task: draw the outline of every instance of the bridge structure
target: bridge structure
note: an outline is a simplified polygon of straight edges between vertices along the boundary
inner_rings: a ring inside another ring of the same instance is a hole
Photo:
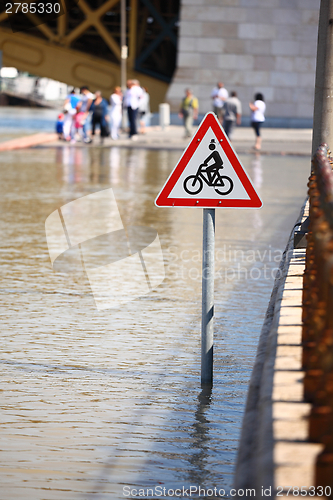
[[[248,103],[257,92],[263,92],[267,106],[266,115],[267,123],[274,126],[311,127],[313,114],[319,8],[320,0],[124,0],[126,4],[126,41],[128,48],[127,73],[129,77],[138,79],[150,92],[152,111],[158,111],[158,104],[166,100],[170,103],[172,111],[176,112],[186,87],[191,87],[199,100],[199,111],[204,114],[212,109],[211,91],[218,81],[223,81],[227,89],[236,91],[243,105],[243,114],[247,120],[250,113]],[[0,0],[0,48],[3,52],[3,63],[38,76],[51,78],[75,86],[88,85],[93,91],[99,89],[108,98],[114,86],[120,84],[121,52],[121,0],[26,0],[25,5],[36,5],[40,2],[61,3],[62,14],[54,18],[33,12],[7,14],[5,0]]]
[[[116,85],[120,85],[121,39],[121,0],[50,0],[53,9],[57,2],[61,9],[58,15],[48,15],[39,7],[41,0],[37,1],[28,0],[17,9],[15,2],[12,9],[8,8],[8,3],[2,2],[3,7],[0,13],[0,48],[3,54],[3,66],[12,66],[37,76],[46,77],[78,87],[86,84],[94,91],[99,89],[107,99]],[[148,88],[151,98],[151,107],[156,110],[159,102],[163,102],[175,68],[177,51],[179,12],[179,0],[126,0],[126,43],[128,47],[127,70],[128,77],[139,79],[141,84]]]

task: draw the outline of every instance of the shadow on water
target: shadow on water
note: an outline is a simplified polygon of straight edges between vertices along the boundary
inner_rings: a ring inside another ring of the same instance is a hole
[[[211,471],[207,469],[207,459],[210,453],[210,429],[209,427],[210,421],[207,417],[207,411],[211,405],[212,397],[212,386],[204,386],[198,396],[198,401],[197,408],[195,412],[195,422],[192,426],[192,432],[190,433],[192,440],[191,448],[196,450],[189,459],[191,466],[189,477],[191,484],[203,484],[211,475]]]

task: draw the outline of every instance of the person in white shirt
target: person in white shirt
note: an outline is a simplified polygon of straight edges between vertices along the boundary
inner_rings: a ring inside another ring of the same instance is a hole
[[[146,130],[146,126],[149,119],[150,111],[150,98],[147,87],[142,87],[143,93],[142,97],[140,100],[138,111],[139,117],[139,122],[140,128],[139,130],[140,134],[145,134]]]
[[[75,89],[73,88],[69,95],[66,98],[64,105],[64,120],[63,131],[65,140],[75,143],[75,116],[81,104],[81,99],[76,93]]]
[[[123,96],[121,91],[121,87],[116,86],[113,93],[110,97],[110,102],[111,108],[110,112],[111,130],[111,138],[115,140],[119,138],[119,129],[121,125],[122,119],[122,104]]]
[[[266,105],[264,101],[264,97],[262,93],[257,93],[254,97],[254,102],[249,102],[249,106],[252,112],[251,115],[251,125],[255,132],[256,138],[254,149],[258,151],[261,149],[261,142],[260,129],[262,124],[265,120],[265,115]]]
[[[217,116],[221,124],[222,124],[223,118],[223,108],[225,100],[228,98],[228,91],[224,88],[224,84],[222,82],[218,82],[216,87],[212,90],[211,97],[213,101],[213,110],[214,112]]]
[[[133,139],[137,138],[137,119],[138,111],[140,100],[143,95],[143,91],[139,84],[138,80],[129,80],[127,83],[127,89],[125,93],[124,100],[124,105],[127,109],[129,124],[129,138]]]
[[[76,109],[72,109],[70,102],[66,102],[64,106],[64,111],[63,109],[64,117],[63,131],[64,139],[67,141],[71,141],[75,142],[74,135],[75,131],[73,131],[73,117],[74,117],[76,113]]]

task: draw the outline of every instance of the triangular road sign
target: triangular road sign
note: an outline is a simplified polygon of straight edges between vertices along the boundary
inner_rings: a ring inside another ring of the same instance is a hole
[[[204,118],[191,141],[187,147],[175,168],[170,175],[155,201],[156,206],[162,207],[173,206],[208,208],[260,208],[262,203],[251,182],[214,113],[207,113]]]

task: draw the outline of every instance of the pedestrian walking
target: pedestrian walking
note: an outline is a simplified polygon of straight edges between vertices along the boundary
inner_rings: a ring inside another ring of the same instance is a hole
[[[181,103],[179,113],[179,117],[183,119],[185,130],[185,138],[188,138],[192,136],[192,132],[193,120],[197,119],[198,115],[198,100],[193,94],[191,89],[187,88],[185,91],[185,96]]]
[[[119,138],[119,131],[122,121],[122,105],[123,97],[121,87],[117,86],[114,91],[110,97],[110,102],[111,108],[110,110],[111,138],[115,140]]]
[[[75,115],[77,114],[77,110],[80,102],[80,97],[76,93],[74,87],[66,99],[64,105],[64,122],[63,131],[65,140],[75,143]]]
[[[228,98],[228,92],[224,87],[224,86],[223,82],[218,82],[215,88],[212,90],[211,97],[213,101],[213,111],[217,116],[221,124],[222,124],[223,120],[223,108],[225,100]]]
[[[232,91],[230,95],[224,103],[224,114],[223,127],[226,134],[231,141],[233,131],[236,124],[240,126],[241,122],[242,108],[240,100],[239,100],[235,91]]]
[[[75,138],[74,119],[73,119],[76,114],[76,109],[72,109],[70,102],[67,102],[64,106],[63,112],[64,116],[63,125],[63,135],[65,140],[68,141],[75,142]]]
[[[81,97],[77,94],[76,93],[75,88],[73,88],[69,95],[67,97],[65,103],[69,102],[71,106],[73,109],[77,109],[77,107],[81,100]]]
[[[108,125],[108,104],[106,100],[102,96],[100,91],[95,91],[95,99],[91,105],[92,115],[92,136],[94,137],[95,133],[96,125],[99,125],[100,129],[100,141],[102,145],[105,137],[109,136]]]
[[[150,113],[150,97],[147,88],[143,87],[142,86],[143,94],[141,99],[140,99],[138,111],[139,116],[140,134],[145,134],[145,131],[147,123]]]
[[[251,115],[251,126],[253,127],[256,137],[254,149],[258,151],[261,150],[261,138],[260,131],[262,123],[265,121],[265,117],[266,105],[264,101],[264,97],[262,93],[257,93],[254,97],[254,102],[249,102],[249,106],[252,112]]]
[[[140,100],[143,95],[143,91],[139,84],[139,80],[128,80],[127,85],[127,89],[124,96],[124,105],[127,109],[129,125],[129,138],[136,140],[138,132],[137,131],[137,121],[138,111]]]
[[[64,138],[63,128],[64,126],[64,114],[62,113],[61,112],[58,116],[58,118],[56,124],[56,132],[58,135],[59,140],[63,140]]]

